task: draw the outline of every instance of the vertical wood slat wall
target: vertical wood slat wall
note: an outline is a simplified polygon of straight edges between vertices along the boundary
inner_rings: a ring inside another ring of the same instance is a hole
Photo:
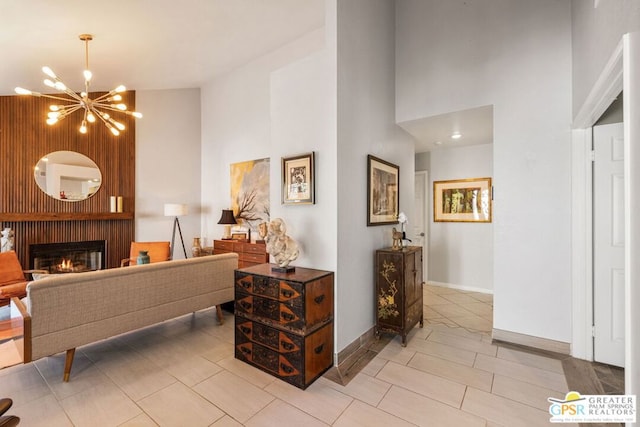
[[[83,115],[79,110],[53,126],[46,125],[45,121],[49,106],[55,101],[29,96],[0,96],[0,220],[2,228],[9,227],[15,231],[15,249],[24,269],[28,268],[28,245],[35,243],[48,243],[87,240],[107,240],[107,268],[119,267],[120,260],[128,257],[130,243],[134,240],[135,184],[135,118],[114,112],[113,118],[127,126],[116,138],[99,120],[89,125],[87,134],[83,135],[78,132]],[[41,157],[55,151],[74,151],[85,155],[97,164],[102,174],[102,185],[95,195],[84,201],[68,202],[57,200],[44,193],[37,185],[34,178],[34,167]],[[124,213],[103,218],[110,209],[110,196],[123,196]],[[134,110],[135,92],[126,92],[121,95],[129,110]],[[50,220],[51,214],[63,214],[65,221]],[[89,98],[94,98],[102,93],[92,93]],[[100,219],[92,217],[102,213]]]

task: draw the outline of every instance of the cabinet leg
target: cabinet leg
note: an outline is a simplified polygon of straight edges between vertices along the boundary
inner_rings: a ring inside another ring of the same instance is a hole
[[[375,328],[374,331],[374,335],[376,340],[379,340],[381,336],[380,331],[378,328]]]
[[[423,328],[424,324],[424,315],[421,315],[419,323],[420,328]]]
[[[402,339],[401,344],[402,347],[406,347],[407,345],[406,334],[403,333],[401,336]]]

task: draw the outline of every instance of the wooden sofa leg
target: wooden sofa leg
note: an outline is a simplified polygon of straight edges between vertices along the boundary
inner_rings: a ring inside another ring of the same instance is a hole
[[[66,358],[65,363],[63,380],[64,382],[68,382],[73,361],[75,353],[75,348],[66,351]]]
[[[220,325],[224,324],[224,319],[221,306],[220,304],[215,306],[217,319]]]

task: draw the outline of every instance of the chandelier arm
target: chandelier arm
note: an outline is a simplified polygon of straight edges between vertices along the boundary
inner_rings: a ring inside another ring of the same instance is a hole
[[[56,117],[56,121],[60,121],[64,119],[76,111],[80,108],[82,108],[80,106],[76,106],[76,107],[72,109],[66,110],[61,113]]]
[[[65,109],[61,115],[65,116],[65,117],[73,113],[83,107],[79,105],[76,105],[71,108],[67,109]]]
[[[62,101],[71,102],[75,100],[73,99],[64,98],[57,96],[39,93],[38,92],[34,92],[30,95],[37,97],[43,97],[47,98],[60,100]]]
[[[116,112],[123,113],[127,112],[127,110],[122,110],[117,108],[111,107],[111,106],[107,104],[97,103],[94,102],[93,105],[100,108]]]
[[[105,94],[98,97],[94,99],[94,103],[100,102],[102,100],[109,96],[111,92],[109,92]]]
[[[114,89],[100,96],[94,100],[94,102],[98,102],[103,100],[108,97],[118,94],[118,92]]]
[[[109,125],[106,119],[103,117],[104,113],[98,110],[93,106],[90,107],[91,110],[94,114],[96,116],[106,124],[104,125]]]
[[[74,108],[74,111],[80,107],[82,106],[78,103],[76,103],[72,104],[62,105],[58,106],[59,110],[65,111]]]
[[[84,101],[83,100],[79,95],[67,88],[67,89],[64,90],[64,93],[68,95],[74,99],[80,102]]]
[[[119,136],[119,132],[109,121],[110,116],[106,118],[105,117],[104,118],[105,114],[99,110],[92,107],[92,110],[96,112],[98,116],[103,122],[109,131],[111,131],[115,136]]]
[[[55,88],[57,89],[61,92],[62,92],[75,99],[82,102],[82,98],[77,94],[69,89],[67,85],[60,79],[57,76],[53,78],[56,82],[61,84],[64,88],[64,89]]]

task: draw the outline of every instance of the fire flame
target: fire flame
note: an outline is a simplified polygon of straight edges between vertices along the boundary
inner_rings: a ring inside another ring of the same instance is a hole
[[[71,270],[73,267],[72,261],[69,259],[63,259],[61,263],[58,265],[58,269],[61,270]]]

